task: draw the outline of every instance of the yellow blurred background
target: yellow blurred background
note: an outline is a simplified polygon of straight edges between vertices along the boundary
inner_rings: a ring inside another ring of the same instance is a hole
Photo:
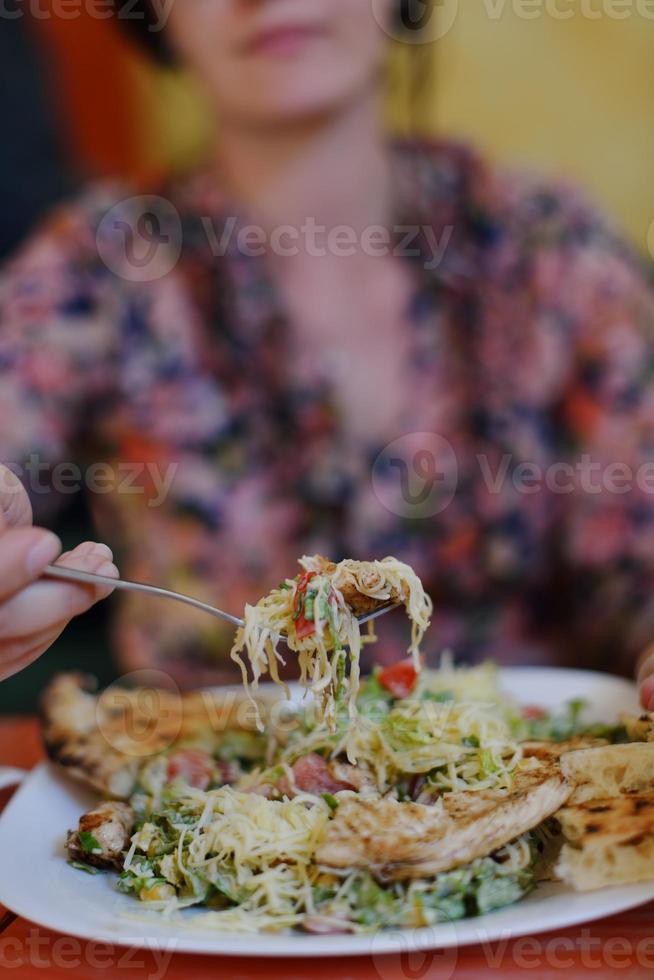
[[[423,111],[425,130],[468,139],[493,158],[514,166],[527,166],[572,179],[585,187],[641,250],[646,249],[648,229],[654,217],[654,9],[650,19],[638,12],[644,8],[636,2],[622,4],[622,20],[609,15],[612,5],[601,0],[582,0],[555,6],[484,0],[459,0],[457,17],[450,31],[433,45],[434,65],[432,87]],[[131,69],[142,106],[141,163],[145,172],[181,168],[201,153],[208,128],[203,105],[191,82],[175,73],[158,70],[131,54]],[[558,19],[546,10],[575,10],[570,19]],[[403,99],[392,113],[396,123],[402,112]],[[595,20],[584,14],[592,10],[605,12]],[[418,48],[409,47],[408,57],[419,58]],[[439,0],[451,9],[454,0]]]

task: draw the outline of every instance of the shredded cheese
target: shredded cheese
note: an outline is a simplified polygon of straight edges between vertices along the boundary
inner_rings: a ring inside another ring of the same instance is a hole
[[[194,921],[223,931],[249,933],[295,928],[345,928],[353,932],[392,925],[424,925],[465,914],[475,901],[481,909],[515,902],[532,886],[533,842],[529,834],[507,844],[496,853],[431,878],[382,884],[368,870],[353,867],[336,870],[317,864],[315,855],[343,798],[394,798],[443,808],[444,793],[510,787],[514,771],[537,760],[524,761],[511,725],[511,705],[501,695],[494,670],[486,666],[458,669],[446,662],[440,671],[424,670],[410,698],[394,698],[372,679],[360,693],[360,712],[352,719],[343,703],[339,703],[335,728],[307,708],[283,744],[270,740],[270,769],[245,771],[235,785],[207,791],[193,788],[179,778],[162,786],[154,779],[150,795],[134,802],[146,818],[132,840],[123,864],[124,886],[146,904],[167,916],[194,905],[207,909]],[[294,764],[314,754],[327,764],[329,777],[352,786],[321,794],[319,778],[309,794]]]
[[[359,715],[355,721],[335,733],[323,721],[307,732],[295,735],[282,750],[282,760],[288,763],[312,751],[336,759],[343,754],[363,773],[369,775],[369,788],[361,791],[365,795],[384,795],[393,790],[399,778],[411,774],[432,773],[425,789],[425,803],[436,791],[445,792],[465,789],[482,790],[509,785],[512,773],[521,761],[522,751],[501,711],[492,703],[457,701],[445,703],[407,699],[396,704],[389,713],[380,717]]]
[[[178,897],[148,903],[167,912],[196,902],[185,897],[193,891],[195,881],[208,882],[222,890],[238,903],[238,907],[210,913],[222,927],[242,931],[291,926],[301,920],[307,892],[318,872],[312,863],[314,852],[323,838],[331,811],[323,799],[305,794],[281,801],[271,801],[257,795],[239,792],[231,787],[205,792],[187,787],[176,808],[179,813],[178,838],[175,851],[161,860],[160,871],[166,881],[178,890]],[[150,838],[142,829],[133,838],[125,869],[144,877],[149,875],[141,870],[143,853],[147,855]]]

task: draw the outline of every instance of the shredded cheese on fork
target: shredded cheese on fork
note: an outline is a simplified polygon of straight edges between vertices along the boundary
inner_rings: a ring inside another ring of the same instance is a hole
[[[376,639],[372,630],[362,637],[359,621],[343,595],[346,587],[381,603],[395,601],[404,605],[412,630],[409,652],[412,656],[417,670],[421,667],[419,647],[430,622],[432,604],[415,572],[407,565],[390,556],[380,561],[362,562],[349,559],[334,565],[317,555],[300,559],[303,574],[292,580],[287,580],[253,606],[245,606],[244,627],[237,632],[231,656],[241,669],[245,688],[249,689],[248,665],[255,688],[262,676],[269,674],[273,682],[284,685],[279,676],[279,665],[285,663],[278,649],[283,638],[290,650],[296,653],[300,670],[299,684],[315,696],[321,715],[332,728],[335,724],[337,701],[345,699],[351,718],[356,718],[356,698],[359,688],[359,664],[362,644]]]

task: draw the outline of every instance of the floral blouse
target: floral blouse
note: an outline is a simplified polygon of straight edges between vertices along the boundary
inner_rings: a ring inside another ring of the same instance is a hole
[[[396,556],[413,564],[434,599],[435,612],[424,650],[429,660],[449,648],[459,660],[565,664],[626,671],[654,633],[654,297],[647,268],[573,190],[495,171],[460,145],[397,144],[397,217],[423,229],[405,255],[415,288],[406,328],[411,332],[405,416],[384,442],[352,438],[327,377],[300,372],[289,325],[262,256],[237,246],[233,229],[242,225],[212,181],[201,173],[166,189],[146,203],[120,188],[99,186],[55,214],[6,269],[0,283],[0,458],[20,470],[32,496],[36,518],[48,522],[56,506],[80,485],[86,488],[100,536],[114,547],[123,575],[190,593],[236,613],[295,571],[298,555],[320,552],[335,558]],[[232,629],[175,603],[130,596],[116,601],[115,646],[124,667],[158,666],[185,684],[228,678]],[[367,656],[387,661],[401,656],[408,640],[403,617],[394,614],[379,626],[380,642]],[[145,220],[154,253],[139,259],[133,237]],[[433,238],[448,243],[437,263],[428,261]]]

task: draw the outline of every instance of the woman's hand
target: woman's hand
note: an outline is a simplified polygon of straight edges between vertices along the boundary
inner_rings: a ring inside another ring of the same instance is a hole
[[[637,670],[637,680],[640,692],[641,703],[646,710],[654,712],[654,643],[644,651],[640,658]]]
[[[57,564],[118,578],[111,551],[106,545],[88,542],[62,556],[60,540],[49,531],[32,527],[31,507],[25,490],[12,472],[0,464],[0,680],[7,678],[30,664],[49,648],[72,618],[88,610],[95,602],[108,596],[113,590],[38,579],[46,566],[56,560]]]

